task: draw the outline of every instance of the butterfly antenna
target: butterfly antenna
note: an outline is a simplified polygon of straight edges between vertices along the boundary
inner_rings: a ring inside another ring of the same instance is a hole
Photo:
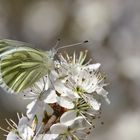
[[[53,48],[55,49],[59,46],[60,42],[60,38],[58,38],[56,42],[56,43]]]
[[[83,41],[85,42],[74,43],[76,44],[67,45],[57,48],[56,52],[57,50],[57,53],[60,49],[72,47],[82,45],[89,42],[88,41],[88,40]]]

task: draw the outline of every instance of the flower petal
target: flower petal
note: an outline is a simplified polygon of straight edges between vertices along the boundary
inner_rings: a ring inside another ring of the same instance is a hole
[[[66,96],[66,95],[68,88],[59,80],[57,80],[54,85],[55,86],[55,90],[59,93],[64,96]]]
[[[46,103],[56,103],[57,101],[57,95],[55,91],[56,90],[51,90],[50,93],[49,93],[44,101]]]
[[[18,140],[18,136],[13,132],[11,131],[7,136],[6,140]]]
[[[75,110],[71,110],[66,112],[61,116],[60,121],[62,123],[66,123],[67,121],[74,120],[76,118],[77,114]]]
[[[58,134],[44,134],[46,135],[41,134],[39,135],[38,136],[35,140],[53,140],[57,138],[58,136]]]
[[[46,104],[45,103],[45,108],[48,115],[52,115],[54,111],[50,105]]]
[[[66,125],[59,123],[52,125],[50,129],[51,133],[54,134],[62,134],[66,132],[68,128]]]
[[[98,95],[102,95],[107,103],[110,104],[110,101],[107,96],[108,94],[108,93],[105,89],[101,88],[97,88],[99,89],[96,89],[96,91]]]
[[[95,70],[96,72],[97,68],[98,70],[101,65],[100,63],[95,63],[97,64],[91,64],[85,67],[88,68],[90,70]]]
[[[19,127],[24,126],[22,125],[27,125],[28,123],[28,118],[23,116],[19,121],[18,126]]]
[[[72,100],[68,99],[70,98],[59,96],[61,97],[57,97],[57,101],[59,105],[65,108],[70,109],[74,108],[74,102],[73,104]]]
[[[77,114],[75,110],[71,110],[67,112],[66,112],[61,116],[60,121],[61,124],[65,124],[66,126],[70,126],[74,124],[76,121],[77,123],[84,119],[83,116],[78,116],[77,118]]]
[[[101,105],[102,104],[98,102],[93,98],[92,97],[89,101],[89,103],[93,108],[95,110],[99,110]]]
[[[33,101],[27,105],[27,112],[26,113],[29,118],[33,118],[35,113],[37,109],[37,100],[35,100]]]

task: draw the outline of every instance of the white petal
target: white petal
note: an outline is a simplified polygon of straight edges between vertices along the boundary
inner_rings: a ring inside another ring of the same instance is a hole
[[[93,108],[95,110],[99,110],[101,105],[102,104],[98,102],[94,99],[92,97],[89,101],[89,103]]]
[[[60,80],[57,80],[55,83],[55,88],[57,92],[61,94],[61,96],[66,96],[72,99],[79,98],[81,97],[76,93],[75,93],[64,85]]]
[[[70,126],[74,124],[75,122],[79,122],[84,119],[82,116],[78,116],[77,118],[77,114],[75,110],[71,110],[67,112],[66,112],[61,116],[60,121],[61,124],[66,124],[64,125]],[[83,127],[83,126],[82,125],[82,127]]]
[[[57,80],[54,85],[57,92],[63,95],[64,93],[64,96],[67,91],[69,89],[59,80]]]
[[[75,92],[71,90],[68,90],[66,94],[66,96],[72,99],[76,99],[81,97]]]
[[[50,93],[49,92],[45,100],[43,101],[46,103],[56,103],[57,101],[57,95],[55,91],[56,90],[51,90]]]
[[[59,105],[65,108],[70,109],[74,108],[74,102],[73,104],[72,100],[68,99],[70,98],[64,97],[60,96],[62,97],[57,97],[57,101]]]
[[[44,109],[47,113],[49,116],[53,114],[54,111],[53,110],[50,106],[51,105],[45,104],[45,108]]]
[[[72,121],[67,122],[67,124],[68,124],[70,128],[77,130],[82,128],[83,129],[87,126],[87,122],[84,120],[87,118],[80,116],[77,117]],[[65,122],[65,124],[66,124],[66,123]],[[88,125],[88,127],[89,127],[89,126]]]
[[[46,134],[42,137],[44,138],[39,140],[42,140],[53,140],[57,138],[58,136],[58,134]],[[40,139],[36,139],[38,140]]]
[[[23,117],[19,120],[18,127],[22,127],[23,125],[27,125],[28,123],[28,118],[27,117]]]
[[[29,127],[27,125],[24,129],[20,129],[19,133],[20,133],[24,140],[25,139],[26,140],[27,139],[28,140],[32,138],[34,134],[33,130]]]
[[[96,72],[97,68],[98,70],[101,65],[100,63],[95,63],[97,64],[91,64],[85,67],[91,70],[95,70]]]
[[[43,119],[41,118],[44,117],[44,111],[47,111],[46,108],[45,104],[46,105],[43,101],[36,100],[38,101],[32,101],[34,102],[28,105],[30,106],[28,106],[26,114],[27,114],[28,118],[32,119],[36,114],[39,122]],[[31,106],[33,108],[28,108]]]
[[[32,102],[28,104],[26,108],[29,110],[31,110],[34,106],[36,104],[36,100],[32,101]]]
[[[67,126],[78,126],[78,125],[80,122],[81,121],[84,119],[82,116],[77,116],[79,117],[76,117],[72,120],[68,121],[62,124],[65,124]],[[83,126],[82,125],[82,127],[83,127]]]
[[[66,132],[68,128],[66,125],[59,123],[52,125],[50,129],[51,133],[54,134],[62,134]]]
[[[36,106],[38,106],[37,101],[38,100],[35,100],[33,101],[29,104],[27,106],[27,115],[29,118],[33,118],[38,107]]]
[[[48,90],[51,85],[50,79],[47,77],[49,76],[45,77],[46,78],[45,81],[46,82],[45,85],[45,90]]]
[[[6,140],[18,140],[18,136],[13,132],[10,132],[7,136]]]
[[[68,121],[73,120],[75,119],[77,114],[75,110],[71,110],[66,112],[61,116],[60,121],[62,123],[64,123]]]
[[[110,104],[110,99],[109,101],[108,97],[104,97],[106,102],[109,104]]]
[[[100,89],[100,87],[96,89],[97,94],[104,96],[106,96],[108,93],[106,90],[101,87]]]
[[[58,73],[54,70],[51,70],[51,72],[49,76],[51,80],[55,81],[55,80],[59,78],[59,77]],[[55,63],[55,62],[54,61],[54,63]]]
[[[110,101],[107,96],[108,94],[108,93],[105,89],[101,88],[99,88],[96,90],[97,94],[102,95],[105,99],[105,100],[109,105],[110,103]]]

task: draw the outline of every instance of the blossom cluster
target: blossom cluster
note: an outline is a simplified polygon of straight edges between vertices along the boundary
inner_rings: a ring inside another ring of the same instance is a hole
[[[80,52],[78,56],[74,52],[72,56],[70,56],[68,54],[62,55],[63,54],[58,55],[58,60],[54,60],[54,68],[47,75],[43,77],[32,86],[19,95],[26,99],[30,99],[31,101],[27,106],[26,116],[19,116],[18,114],[19,121],[17,125],[11,120],[6,122],[10,125],[11,129],[8,131],[7,140],[84,140],[94,127],[95,119],[99,115],[101,107],[101,98],[105,99],[109,104],[109,100],[107,97],[108,92],[103,88],[107,85],[105,82],[105,76],[101,73],[100,68],[100,64],[98,63],[91,64],[91,60],[86,62],[87,51],[83,52]]]

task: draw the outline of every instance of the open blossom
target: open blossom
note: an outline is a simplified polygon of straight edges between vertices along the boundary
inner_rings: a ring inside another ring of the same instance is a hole
[[[55,124],[51,126],[50,131],[52,134],[56,134],[54,138],[55,140],[55,138],[65,140],[79,139],[83,138],[81,139],[85,138],[82,136],[86,136],[86,131],[84,131],[85,129],[84,125],[82,124],[84,120],[85,119],[81,116],[76,116],[78,115],[74,112],[68,113],[70,112],[65,112],[67,113],[64,113],[60,119],[60,122]]]
[[[101,101],[97,99],[104,97],[103,98],[109,103],[110,102],[107,96],[108,92],[103,88],[108,85],[105,82],[104,77],[100,71],[100,63],[91,64],[91,60],[85,63],[87,51],[83,52],[80,52],[78,58],[75,52],[72,57],[67,54],[66,53],[66,57],[59,55],[59,60],[55,60],[55,68],[47,75],[43,77],[38,81],[31,87],[24,91],[21,95],[25,99],[30,99],[31,101],[27,106],[27,111],[26,113],[27,117],[22,117],[19,121],[18,125],[12,129],[7,136],[7,140],[80,140],[85,138],[89,134],[93,127],[96,116],[99,114],[101,106]]]
[[[10,122],[7,121],[11,128],[11,129],[8,135],[7,134],[7,139],[5,140],[34,140],[32,139],[36,136],[35,135],[37,120],[35,116],[33,120],[34,121],[29,120],[27,117],[23,116],[19,119],[19,122],[17,126],[12,120],[11,122],[9,121]]]
[[[61,53],[59,56],[59,65],[58,63],[59,68],[58,70],[59,74],[65,76],[63,75],[71,76],[71,75],[73,76],[78,74],[81,70],[86,69],[92,70],[96,70],[100,67],[100,63],[90,64],[89,64],[91,60],[91,59],[87,62],[85,64],[85,60],[87,55],[87,51],[83,52],[81,51],[78,58],[77,57],[75,53],[74,53],[72,57],[67,54],[66,53],[66,58],[64,58],[64,57]]]
[[[92,108],[88,103],[83,100],[85,99],[80,99],[82,98],[78,99],[75,103],[75,105],[74,109],[72,109],[66,112],[70,114],[72,113],[73,114],[74,113],[78,116],[82,116],[87,123],[87,126],[88,124],[91,128],[93,124],[94,126],[94,122],[95,118],[99,115],[98,109],[97,111]]]
[[[23,92],[22,94],[24,98],[25,99],[29,99],[33,101],[27,105],[27,113],[26,113],[28,117],[29,118],[31,119],[35,117],[33,116],[37,116],[38,120],[38,122],[42,123],[42,119],[44,118],[44,114],[47,113],[49,117],[50,116],[53,114],[53,110],[50,106],[50,105],[45,102],[46,98],[47,98],[48,94],[54,94],[52,93],[56,91],[52,89],[50,83],[48,76],[46,76],[42,78],[37,82],[30,88]]]
[[[60,67],[61,73],[58,68],[58,71],[64,78],[61,77],[57,83],[55,83],[55,87],[58,93],[59,91],[60,95],[60,96],[64,96],[69,98],[70,99],[72,103],[76,100],[74,99],[82,98],[96,110],[99,110],[101,105],[94,97],[96,97],[96,95],[100,95],[104,97],[107,102],[109,103],[109,99],[107,97],[108,92],[103,87],[107,85],[104,82],[104,78],[100,72],[99,71],[99,65],[95,64],[96,65],[94,68],[94,64],[90,65],[91,66],[86,65],[82,65],[78,60],[78,64],[73,62],[77,62],[75,61],[77,60],[73,61],[72,60],[76,58],[74,57],[70,62],[69,58],[67,63],[66,59],[64,62],[66,64],[60,64]],[[69,70],[68,64],[70,65],[70,69],[72,69],[72,73],[69,72]],[[65,72],[65,70],[68,71],[68,72]]]
[[[6,140],[52,140],[52,138],[53,138],[55,134],[40,134],[41,128],[37,129],[38,121],[37,117],[35,115],[34,119],[30,119],[25,116],[21,116],[23,117],[19,118],[19,122],[17,126],[16,123],[13,121],[12,120],[8,121],[7,121],[11,128],[11,129],[8,134]],[[5,131],[7,131],[6,129]]]

